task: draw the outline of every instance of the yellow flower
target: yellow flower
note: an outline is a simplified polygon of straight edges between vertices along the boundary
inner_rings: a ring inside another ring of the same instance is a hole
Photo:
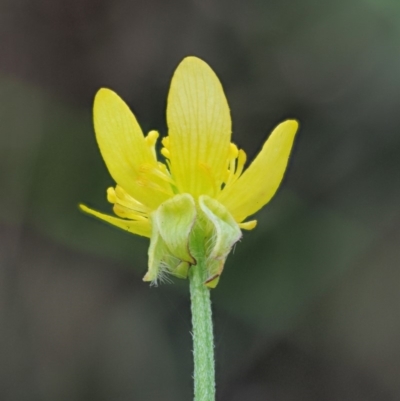
[[[167,112],[168,135],[162,139],[164,162],[157,160],[156,145],[159,134],[152,130],[145,137],[133,113],[119,96],[109,89],[100,89],[95,98],[94,107],[94,123],[97,141],[103,158],[116,186],[107,189],[107,197],[117,217],[106,215],[80,204],[82,210],[129,232],[151,238],[149,253],[149,268],[144,281],[157,281],[165,272],[184,277],[190,265],[197,264],[192,245],[193,238],[204,242],[209,266],[207,285],[212,288],[217,284],[226,258],[231,248],[241,237],[241,229],[254,229],[257,220],[245,221],[247,217],[253,215],[273,197],[283,177],[298,125],[295,120],[287,120],[276,127],[251,165],[243,172],[247,157],[244,151],[231,142],[231,120],[229,107],[220,82],[210,67],[203,61],[195,57],[187,57],[180,63],[173,76],[168,97]]]

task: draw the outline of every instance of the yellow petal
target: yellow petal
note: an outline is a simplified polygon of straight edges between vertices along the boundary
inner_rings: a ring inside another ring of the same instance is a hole
[[[264,145],[261,151],[253,162],[238,180],[232,185],[223,190],[218,198],[219,201],[225,205],[237,221],[241,222],[248,216],[253,214],[270,201],[277,190],[284,175],[298,125],[297,121],[293,120],[287,120],[276,127]]]
[[[150,238],[151,234],[151,226],[149,221],[147,220],[133,221],[135,220],[126,220],[107,215],[91,209],[81,203],[79,206],[82,211],[89,214],[94,216],[113,225],[137,235],[145,236]]]
[[[111,90],[102,88],[98,91],[94,103],[94,122],[97,141],[103,158],[112,177],[127,193],[140,202],[154,209],[169,197],[162,190],[168,192],[168,185],[158,179],[152,180],[148,173],[153,167],[157,169],[157,163],[152,152],[145,139],[141,129],[135,117],[129,108],[119,96]],[[161,191],[152,188],[156,185],[161,187]]]
[[[203,61],[195,57],[187,57],[180,63],[173,76],[168,97],[167,120],[169,131],[169,151],[172,172],[180,193],[188,192],[196,197],[202,194],[207,194],[211,196],[216,194],[224,176],[229,151],[231,131],[231,120],[229,107],[220,82],[210,67]]]

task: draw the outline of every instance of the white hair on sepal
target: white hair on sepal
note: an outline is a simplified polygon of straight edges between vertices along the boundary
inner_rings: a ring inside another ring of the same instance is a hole
[[[173,282],[171,275],[173,276],[174,266],[178,266],[181,262],[181,260],[171,254],[166,254],[160,262],[157,277],[151,282],[151,286],[157,286],[160,284],[172,284]]]
[[[160,284],[172,284],[173,282],[172,278],[170,277],[170,273],[168,270],[164,270],[160,269],[159,275],[158,277]]]
[[[217,239],[217,231],[214,226],[211,234],[207,239],[205,244],[206,256],[206,260],[207,262],[210,261],[210,256],[215,246]]]

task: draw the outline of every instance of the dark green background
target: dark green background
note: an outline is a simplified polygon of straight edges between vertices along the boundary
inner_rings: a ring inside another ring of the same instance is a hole
[[[247,233],[229,258],[218,289],[213,291],[219,400],[242,401],[400,400],[400,183],[400,6],[397,0],[282,1],[196,0],[188,1],[0,0],[0,399],[7,401],[66,401],[191,400],[192,382],[190,321],[187,281],[151,288],[140,280],[146,271],[148,241],[120,231],[81,214],[76,207],[80,201],[109,212],[104,190],[113,183],[97,150],[91,119],[92,100],[97,89],[104,86],[114,89],[130,104],[145,131],[156,128],[164,135],[166,98],[172,73],[184,56],[195,55],[207,61],[221,78],[232,112],[235,142],[253,158],[275,124],[287,118],[298,118],[301,126],[283,185],[271,203],[256,216],[260,223],[254,231]]]

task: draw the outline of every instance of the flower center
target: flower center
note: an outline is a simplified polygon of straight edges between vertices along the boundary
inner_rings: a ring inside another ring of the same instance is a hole
[[[146,143],[150,148],[154,158],[154,163],[144,163],[139,167],[136,182],[139,186],[151,189],[156,191],[163,195],[162,198],[171,198],[178,193],[177,186],[171,171],[170,150],[170,140],[168,136],[164,137],[161,142],[163,146],[160,153],[165,157],[165,163],[158,162],[156,152],[156,146],[159,135],[157,131],[150,131],[145,138]],[[222,182],[216,178],[210,167],[204,163],[199,163],[199,168],[207,178],[212,189],[213,197],[218,198],[223,191],[235,183],[242,173],[247,159],[246,154],[243,150],[239,148],[231,142],[227,162],[227,167]],[[115,214],[120,217],[135,220],[147,220],[153,209],[148,207],[131,196],[121,187],[117,185],[115,188],[110,187],[107,191],[107,200],[114,205],[113,208]]]

